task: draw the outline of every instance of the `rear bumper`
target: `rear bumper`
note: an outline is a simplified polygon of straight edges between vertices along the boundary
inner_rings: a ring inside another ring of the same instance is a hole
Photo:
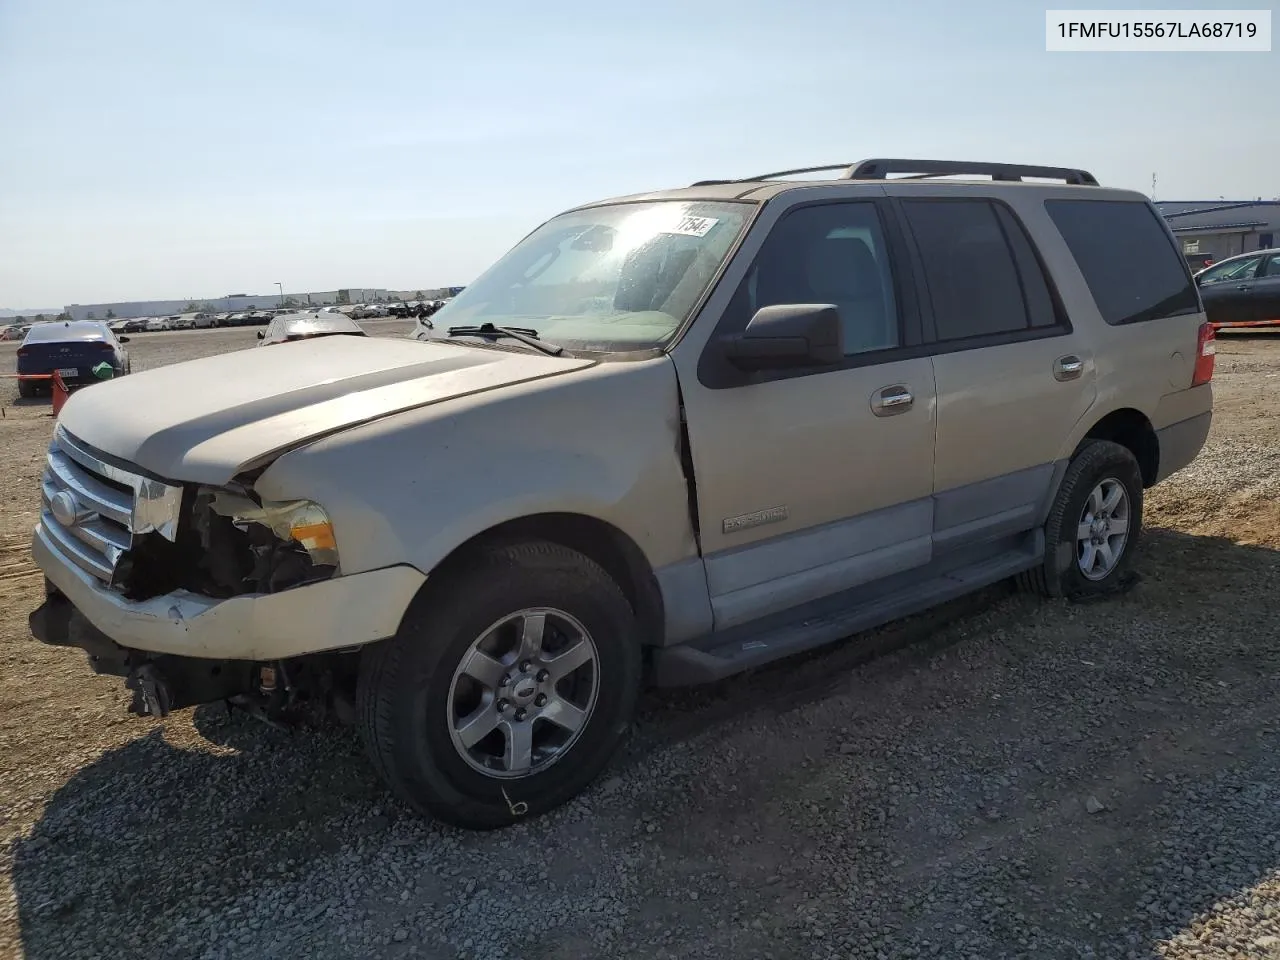
[[[33,556],[49,581],[93,628],[121,647],[156,654],[216,660],[270,661],[366,644],[394,635],[405,610],[426,579],[423,574],[411,566],[397,566],[345,576],[268,595],[248,595],[221,600],[181,591],[135,603],[124,598],[88,573],[71,564],[38,528],[33,543]],[[58,627],[62,613],[42,614],[43,642],[88,648],[87,632]]]
[[[1208,411],[1196,416],[1186,419],[1157,431],[1159,455],[1159,467],[1156,482],[1160,482],[1175,472],[1189,465],[1196,457],[1206,442],[1212,423],[1212,412]]]

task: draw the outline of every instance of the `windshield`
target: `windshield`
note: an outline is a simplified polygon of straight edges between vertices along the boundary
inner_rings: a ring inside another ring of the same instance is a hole
[[[564,214],[539,227],[431,318],[432,328],[419,330],[420,339],[447,338],[449,328],[484,324],[535,329],[541,339],[573,349],[609,352],[664,345],[687,319],[729,252],[755,207],[747,203],[658,201],[609,205]]]

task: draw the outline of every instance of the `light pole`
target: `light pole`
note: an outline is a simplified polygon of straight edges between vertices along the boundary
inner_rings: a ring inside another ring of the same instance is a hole
[[[280,298],[280,306],[283,307],[284,305],[283,288],[281,282],[276,282],[276,286],[279,288]]]

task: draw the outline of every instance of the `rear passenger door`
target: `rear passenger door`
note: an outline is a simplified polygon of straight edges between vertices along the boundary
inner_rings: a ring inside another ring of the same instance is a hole
[[[900,187],[899,209],[913,244],[923,284],[924,336],[931,344],[938,404],[935,461],[934,551],[936,555],[1028,530],[1035,526],[1052,483],[1060,446],[1095,399],[1095,361],[1089,341],[1071,327],[1023,225],[1011,207],[996,197],[974,196],[970,186],[960,195],[916,198],[910,188]]]

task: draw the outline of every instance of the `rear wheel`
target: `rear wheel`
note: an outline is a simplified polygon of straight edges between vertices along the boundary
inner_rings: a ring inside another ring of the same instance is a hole
[[[582,554],[557,545],[537,542],[497,547],[485,551],[463,569],[445,574],[411,607],[396,637],[368,647],[361,660],[358,697],[363,737],[371,759],[391,788],[413,808],[459,826],[486,830],[553,809],[583,790],[602,771],[630,723],[640,682],[640,655],[635,616],[621,590],[603,569]]]
[[[1133,556],[1141,530],[1144,488],[1140,468],[1131,450],[1111,441],[1088,440],[1069,464],[1046,524],[1046,557],[1042,565],[1022,576],[1023,586],[1051,597],[1071,597],[1107,593],[1122,583]]]
[[[34,382],[20,379],[18,383],[19,398],[30,399],[36,396],[38,388]]]

